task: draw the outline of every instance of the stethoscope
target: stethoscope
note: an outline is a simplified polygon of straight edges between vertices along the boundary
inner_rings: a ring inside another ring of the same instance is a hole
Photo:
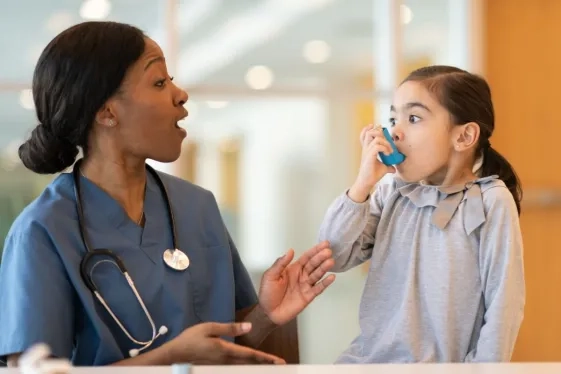
[[[86,285],[129,339],[134,343],[141,347],[137,349],[131,349],[129,353],[131,357],[137,356],[141,351],[150,347],[158,337],[164,335],[168,332],[168,328],[164,325],[160,326],[158,330],[152,318],[134,284],[121,258],[109,249],[91,249],[89,243],[84,225],[84,216],[83,212],[80,188],[80,179],[81,177],[80,166],[82,160],[78,160],[75,164],[73,168],[74,189],[77,207],[79,229],[85,247],[87,251],[81,261],[80,268],[81,275]],[[100,294],[92,277],[93,270],[101,263],[107,263],[107,262],[117,266],[127,281],[143,310],[152,328],[152,338],[148,341],[140,341],[134,338],[115,315]],[[190,261],[186,254],[177,248],[177,239],[173,214],[166,188],[158,174],[151,166],[146,165],[146,168],[155,179],[162,194],[166,202],[167,210],[172,232],[173,246],[176,249],[165,249],[163,256],[163,261],[170,268],[176,271],[184,271],[189,267]],[[103,259],[94,265],[88,273],[88,264],[92,262],[96,256],[108,258]]]

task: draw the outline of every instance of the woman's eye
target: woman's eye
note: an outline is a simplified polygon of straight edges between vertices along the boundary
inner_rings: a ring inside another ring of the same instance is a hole
[[[167,79],[160,79],[162,80],[158,80],[155,84],[155,86],[159,87],[163,87],[164,86]],[[171,81],[175,80],[174,79],[174,77],[170,76],[168,79]]]
[[[417,116],[413,115],[410,115],[409,118],[409,122],[411,123],[415,123],[421,120],[421,118]]]

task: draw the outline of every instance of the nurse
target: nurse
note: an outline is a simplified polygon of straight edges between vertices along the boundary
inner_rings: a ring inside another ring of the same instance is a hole
[[[276,261],[263,277],[258,295],[221,218],[217,204],[211,192],[167,174],[156,172],[145,164],[146,158],[169,163],[178,158],[186,132],[176,124],[188,115],[184,107],[189,95],[174,84],[167,71],[164,57],[158,45],[135,27],[114,22],[86,22],[67,29],[50,42],[40,57],[33,76],[33,95],[39,124],[18,151],[25,167],[39,174],[52,174],[64,171],[74,164],[71,172],[60,174],[16,219],[6,239],[0,274],[0,359],[14,365],[19,354],[38,342],[48,343],[54,356],[71,359],[73,365],[165,365],[180,362],[211,364],[283,363],[282,359],[256,350],[271,331],[293,319],[334,280],[333,275],[323,277],[334,263],[326,243],[311,248],[294,262],[292,250]],[[85,156],[75,163],[80,148]]]

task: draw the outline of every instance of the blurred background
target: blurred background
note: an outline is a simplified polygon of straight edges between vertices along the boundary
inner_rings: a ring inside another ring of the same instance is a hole
[[[0,180],[0,245],[17,213],[41,192],[53,176],[41,177],[24,170],[17,156],[17,148],[36,124],[30,85],[34,66],[41,51],[55,35],[71,25],[86,20],[113,20],[137,25],[162,46],[174,79],[190,93],[189,116],[184,125],[189,133],[181,159],[172,164],[153,164],[159,169],[179,176],[213,191],[220,204],[223,216],[257,285],[263,271],[290,246],[300,253],[314,244],[321,219],[331,201],[351,184],[359,163],[358,135],[363,125],[387,120],[392,90],[408,71],[427,64],[452,64],[486,76],[492,86],[497,114],[497,130],[492,140],[494,147],[507,156],[519,173],[526,191],[521,220],[526,248],[527,303],[526,316],[516,348],[515,361],[561,361],[561,248],[554,233],[561,228],[561,175],[554,143],[561,132],[556,113],[561,61],[561,0],[260,0],[19,0],[0,3]],[[362,266],[338,277],[338,281],[299,317],[299,334],[302,363],[332,363],[358,333],[358,307],[366,272]]]

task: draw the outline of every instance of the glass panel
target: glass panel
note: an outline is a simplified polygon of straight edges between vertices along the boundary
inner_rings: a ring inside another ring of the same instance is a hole
[[[233,2],[205,1],[203,21],[199,16],[194,26],[187,22],[188,32],[181,32],[176,79],[189,90],[191,100],[188,105],[191,115],[186,123],[191,141],[197,145],[196,182],[214,193],[219,202],[226,223],[257,286],[263,272],[278,257],[291,247],[300,253],[314,244],[323,214],[334,197],[343,191],[352,181],[360,152],[357,141],[360,128],[372,121],[373,77],[373,5],[371,0],[354,0],[352,6],[341,0],[317,0],[311,1],[272,0]],[[364,269],[357,268],[338,277],[338,281],[300,316],[299,328],[301,359],[303,363],[332,363],[358,333],[358,305],[364,279]],[[189,13],[182,10],[180,19]]]
[[[92,1],[98,5],[83,7],[86,1],[82,2],[73,0],[59,0],[45,1],[21,0],[21,1],[2,2],[0,16],[0,34],[16,36],[0,38],[0,50],[4,51],[3,57],[0,61],[0,88],[10,87],[30,84],[35,64],[40,54],[49,41],[64,29],[74,24],[84,21],[81,15],[94,17],[108,12],[107,19],[134,24],[149,33],[160,37],[165,32],[164,27],[165,2],[149,0],[108,0]],[[110,4],[107,9],[106,3]]]
[[[186,28],[190,31],[181,32],[179,60],[180,70],[177,75],[181,82],[192,87],[197,84],[204,84],[206,89],[228,89],[247,90],[246,75],[252,66],[264,65],[271,69],[274,77],[270,90],[318,90],[335,89],[342,85],[357,85],[361,79],[366,86],[370,86],[372,53],[372,6],[370,1],[362,0],[354,2],[352,8],[340,0],[288,1],[279,0],[257,1],[246,0],[238,2],[205,1],[204,18],[187,22],[187,26],[183,26],[184,22],[179,22],[179,29]],[[182,10],[180,19],[187,17],[188,12]],[[179,9],[191,8],[191,1]],[[259,69],[253,76],[260,76]]]
[[[20,162],[17,153],[19,146],[30,130],[35,124],[35,117],[34,112],[21,107],[20,102],[26,103],[27,98],[24,94],[21,98],[19,92],[0,92],[0,253],[3,246],[5,237],[14,219],[20,212],[42,189],[50,179],[49,177],[37,176],[27,171]]]
[[[451,48],[451,21],[450,17],[451,7],[460,2],[447,0],[403,0],[400,13],[403,32],[403,43],[402,47],[403,55],[403,75],[415,69],[424,65],[435,64],[447,64],[451,62],[450,53],[456,52]],[[452,27],[462,27],[463,24],[459,24]],[[465,44],[463,48],[469,48]]]

